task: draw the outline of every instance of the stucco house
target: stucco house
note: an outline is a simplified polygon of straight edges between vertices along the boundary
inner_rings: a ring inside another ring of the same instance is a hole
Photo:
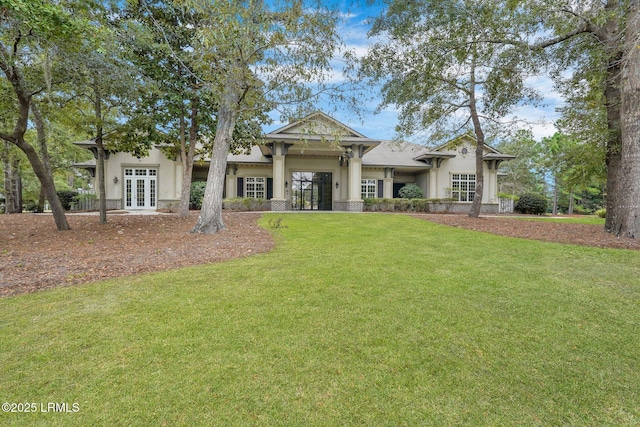
[[[454,198],[457,211],[467,211],[474,197],[475,183],[475,141],[471,135],[464,135],[434,149],[411,143],[370,139],[320,111],[266,134],[266,144],[253,147],[248,154],[229,154],[226,175],[225,197],[248,197],[265,199],[271,211],[314,210],[363,211],[364,198],[394,198],[405,184],[416,184],[423,190],[425,198]],[[110,153],[105,162],[107,204],[109,208],[124,209],[160,209],[179,202],[182,170],[180,159],[169,158],[156,146],[147,157],[138,158],[123,152]],[[497,182],[498,168],[501,162],[515,157],[501,153],[487,145],[484,156],[484,177],[483,212],[498,212]],[[209,164],[206,159],[201,159],[194,165],[193,180],[206,180]],[[76,143],[95,152],[95,144],[91,141]],[[95,162],[77,165],[95,172]]]

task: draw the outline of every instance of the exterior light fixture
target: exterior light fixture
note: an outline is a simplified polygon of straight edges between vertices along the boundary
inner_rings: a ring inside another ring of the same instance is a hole
[[[285,189],[288,188],[288,181],[285,181]]]
[[[116,184],[118,183],[118,178],[116,175],[113,179],[113,183]]]
[[[339,182],[336,181],[336,182],[335,186],[337,190],[339,187]]]

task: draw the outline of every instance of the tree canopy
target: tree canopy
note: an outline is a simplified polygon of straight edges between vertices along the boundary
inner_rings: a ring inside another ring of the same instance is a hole
[[[483,190],[483,155],[486,128],[495,129],[504,126],[504,118],[515,106],[535,101],[538,97],[534,90],[526,84],[526,77],[535,70],[535,62],[529,57],[523,57],[521,45],[526,36],[523,32],[519,9],[504,1],[462,2],[453,0],[441,1],[389,1],[385,12],[374,20],[370,35],[378,38],[362,61],[361,76],[382,84],[383,99],[380,107],[395,105],[400,108],[400,124],[398,129],[402,135],[413,134],[428,129],[432,138],[438,139],[472,130],[476,139],[476,195],[469,216],[479,216]]]
[[[238,118],[243,114],[266,118],[266,113],[279,106],[285,114],[294,114],[303,106],[314,101],[318,95],[329,87],[326,83],[331,70],[331,59],[342,44],[337,29],[338,13],[320,1],[266,2],[262,1],[210,2],[198,0],[184,0],[187,4],[206,16],[206,23],[199,31],[201,43],[195,51],[203,52],[194,70],[211,91],[217,102],[217,127],[211,154],[211,162],[201,212],[193,231],[200,233],[214,233],[224,228],[222,217],[222,200],[227,157]]]
[[[58,1],[34,0],[0,0],[0,59],[2,106],[0,138],[8,144],[3,147],[3,170],[22,171],[27,160],[51,204],[58,229],[69,228],[56,195],[54,172],[66,150],[51,141],[52,131],[67,127],[87,133],[99,147],[144,155],[153,142],[169,142],[191,160],[197,143],[212,160],[203,208],[194,232],[214,232],[224,227],[221,214],[227,152],[245,148],[259,141],[260,125],[269,122],[268,113],[278,109],[285,121],[313,109],[318,97],[332,91],[333,58],[344,48],[339,31],[340,13],[327,2],[319,0],[213,2],[209,0]],[[504,131],[515,109],[539,101],[539,95],[528,83],[531,76],[548,70],[567,101],[558,124],[565,145],[553,139],[520,148],[535,155],[552,153],[566,166],[547,164],[568,188],[589,188],[591,178],[598,182],[606,165],[606,230],[621,236],[640,236],[640,138],[637,119],[640,114],[640,49],[640,5],[638,1],[508,0],[465,1],[451,0],[385,0],[382,14],[371,21],[372,46],[360,63],[360,78],[383,87],[381,107],[398,106],[400,136],[429,134],[434,142],[472,130],[476,138],[476,193],[470,216],[479,215],[483,183],[482,153],[486,136]],[[183,164],[185,201],[189,165]],[[522,179],[530,179],[523,168]]]

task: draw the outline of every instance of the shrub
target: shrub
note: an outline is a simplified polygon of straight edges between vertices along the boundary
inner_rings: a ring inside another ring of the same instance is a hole
[[[386,212],[395,210],[395,199],[377,198],[364,198],[364,211],[375,211]]]
[[[364,200],[363,198],[364,205],[363,209],[366,211],[375,211],[379,210],[377,199],[373,198],[365,198]]]
[[[381,199],[377,199],[379,200],[379,204],[380,210],[386,212],[390,212],[395,210],[395,199],[389,198],[385,198]]]
[[[420,199],[424,197],[422,189],[418,186],[414,184],[409,184],[402,187],[399,191],[399,197],[405,199]]]
[[[417,199],[412,199],[413,209],[416,212],[430,212],[433,201],[432,199],[424,199],[421,198]]]
[[[397,198],[393,199],[379,198],[368,198],[364,200],[364,211],[378,211],[382,212],[397,211],[406,212],[410,211],[419,212],[449,212],[457,199],[446,198],[438,199],[407,199]]]
[[[60,190],[62,191],[57,191],[57,194],[64,210],[67,211],[71,209],[71,203],[74,202],[76,196],[78,196],[78,192],[74,190]]]
[[[413,209],[413,203],[411,199],[403,198],[399,198],[401,199],[395,199],[395,211],[400,211],[405,212],[414,210]]]
[[[521,195],[518,201],[514,207],[514,211],[519,213],[528,214],[540,215],[545,213],[547,208],[547,199],[543,196],[536,194],[529,193]]]
[[[579,205],[575,205],[573,208],[573,212],[574,214],[583,215],[589,215],[593,213],[591,210],[583,206]]]
[[[265,209],[265,199],[247,198],[230,198],[223,200],[223,209],[227,210],[236,211],[256,211]]]
[[[607,217],[606,216],[606,209],[602,208],[604,209],[598,209],[595,213],[598,217],[603,218]]]
[[[197,181],[191,183],[190,196],[190,208],[198,210],[201,209],[206,185],[206,181]]]

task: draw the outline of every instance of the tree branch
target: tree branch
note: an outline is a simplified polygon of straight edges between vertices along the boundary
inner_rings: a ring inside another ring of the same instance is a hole
[[[570,39],[580,34],[589,33],[596,34],[594,35],[599,36],[596,28],[595,28],[589,23],[586,22],[572,31],[561,35],[538,43],[533,45],[528,46],[530,50],[540,50],[560,43]]]
[[[10,142],[15,144],[15,139],[13,136],[13,135],[2,132],[0,132],[0,139]]]

